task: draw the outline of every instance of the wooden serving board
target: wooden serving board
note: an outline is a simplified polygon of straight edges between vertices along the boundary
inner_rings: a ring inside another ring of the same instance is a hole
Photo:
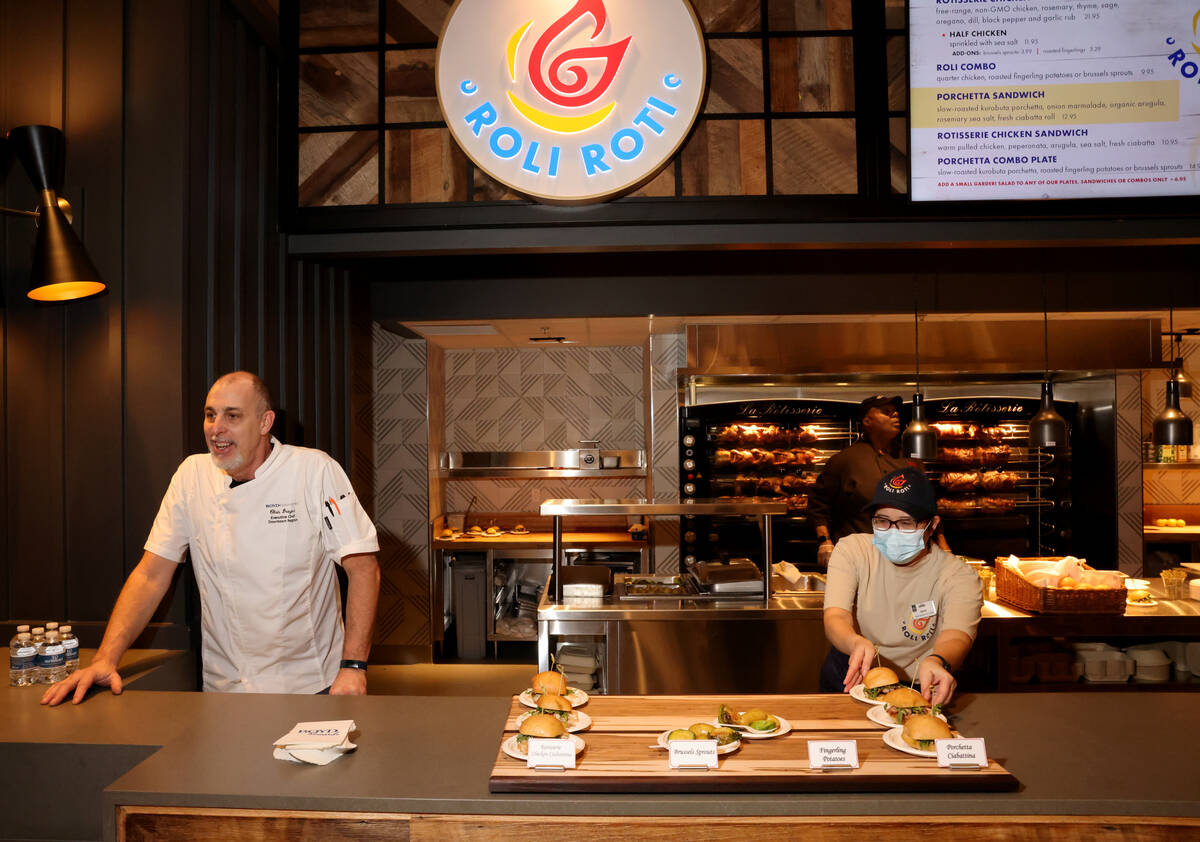
[[[763,792],[1004,791],[1017,789],[1017,779],[993,759],[985,770],[963,771],[939,768],[935,759],[909,755],[888,747],[881,738],[886,729],[866,718],[867,705],[842,695],[714,696],[593,696],[583,709],[592,718],[591,728],[578,734],[587,744],[574,770],[536,771],[499,750],[489,781],[490,792],[709,792],[714,793]],[[666,752],[653,746],[662,731],[704,721],[714,721],[721,702],[741,711],[757,706],[791,721],[792,732],[772,739],[743,740],[740,750],[721,756],[718,770],[671,770]],[[807,741],[814,739],[857,739],[860,769],[823,772],[809,769]],[[517,731],[516,718],[527,709],[514,696],[501,741]]]

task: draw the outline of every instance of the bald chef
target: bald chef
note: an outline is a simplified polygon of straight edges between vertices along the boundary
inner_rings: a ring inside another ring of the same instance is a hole
[[[115,695],[123,690],[116,664],[152,617],[186,552],[190,554],[201,598],[203,680],[205,691],[365,695],[367,662],[379,588],[377,532],[355,496],[347,476],[338,463],[322,451],[283,444],[269,434],[275,417],[269,390],[257,375],[238,371],[219,377],[206,396],[204,431],[208,453],[189,456],[177,470],[164,497],[139,562],[119,594],[101,644],[89,666],[47,689],[41,703],[56,705],[72,694],[78,704],[93,684],[110,687]],[[345,569],[349,581],[343,627],[335,562]]]

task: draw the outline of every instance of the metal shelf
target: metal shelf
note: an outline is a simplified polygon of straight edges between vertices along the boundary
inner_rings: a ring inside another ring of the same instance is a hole
[[[439,477],[448,481],[463,480],[540,479],[606,479],[645,478],[647,474],[644,468],[588,469],[558,469],[554,468],[530,469],[513,468],[503,469],[475,468],[464,468],[460,469],[443,469],[438,472]]]

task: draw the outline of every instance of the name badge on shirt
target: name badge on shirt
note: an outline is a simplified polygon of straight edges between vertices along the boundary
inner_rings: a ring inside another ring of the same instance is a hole
[[[932,600],[910,604],[911,615],[913,619],[917,620],[937,616],[937,611],[936,603]]]

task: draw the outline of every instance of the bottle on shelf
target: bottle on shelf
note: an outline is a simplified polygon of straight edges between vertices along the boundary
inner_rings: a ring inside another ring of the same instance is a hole
[[[36,648],[32,643],[32,637],[29,631],[29,626],[18,626],[18,632],[10,642],[10,686],[26,686],[34,683]]]
[[[36,657],[37,683],[44,684],[52,684],[66,677],[65,668],[64,650],[57,631],[47,631],[42,642],[38,645]]]
[[[69,675],[77,669],[79,664],[79,639],[73,634],[71,625],[64,625],[59,628],[64,649],[64,658],[66,670],[66,675]]]

